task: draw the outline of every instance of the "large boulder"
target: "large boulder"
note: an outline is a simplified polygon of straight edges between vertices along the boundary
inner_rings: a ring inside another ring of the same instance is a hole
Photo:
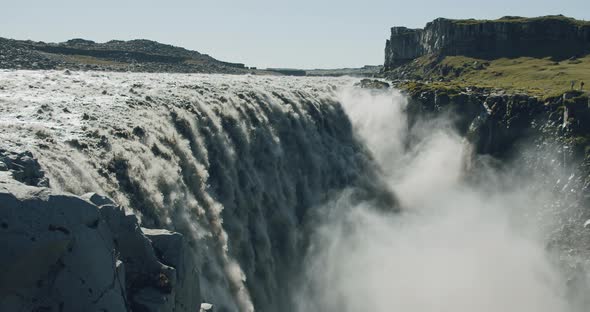
[[[157,257],[149,239],[144,234],[138,223],[137,218],[133,215],[127,215],[121,207],[110,205],[102,205],[100,209],[100,215],[109,228],[113,236],[113,240],[122,260],[126,265],[126,276],[127,292],[132,310],[154,312],[175,311],[175,294],[177,274],[175,268],[162,264]]]
[[[116,206],[116,203],[111,199],[106,196],[95,193],[87,193],[81,196],[81,198],[90,202],[99,207],[106,205],[112,205]]]
[[[123,271],[123,263],[118,261],[117,254],[109,227],[101,220],[97,207],[75,196],[53,193],[49,189],[33,187],[4,180],[0,187],[0,268],[0,311],[127,311],[125,292],[125,278],[119,274]]]
[[[149,238],[159,260],[165,265],[176,268],[175,306],[182,311],[186,310],[189,311],[200,305],[200,292],[199,273],[186,239],[179,233],[169,231],[161,229],[148,229],[142,228],[143,233]]]
[[[386,89],[390,88],[390,84],[386,82],[380,80],[374,79],[362,79],[361,81],[355,84],[355,86],[356,86],[367,89]]]
[[[10,171],[14,179],[27,185],[45,187],[49,187],[49,181],[45,176],[45,172],[41,169],[40,165],[36,159],[34,159],[32,153],[28,151],[20,152],[16,152],[0,149],[0,171]]]
[[[37,183],[32,179],[16,180],[15,172],[24,172],[22,166],[14,166],[14,162],[1,161],[5,170],[0,172],[0,266],[0,311],[59,311],[63,312],[94,311],[142,311],[157,312],[196,311],[200,305],[198,274],[187,243],[181,234],[162,230],[142,229],[134,215],[128,214],[107,197],[92,193],[80,197],[69,194],[58,193],[47,188],[28,185]],[[28,153],[28,164],[39,164]],[[10,154],[11,160],[20,158]]]

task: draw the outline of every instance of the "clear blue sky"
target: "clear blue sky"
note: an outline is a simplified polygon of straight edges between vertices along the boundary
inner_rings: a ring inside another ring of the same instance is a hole
[[[300,0],[296,1],[274,0],[162,0],[158,1],[146,0],[0,0],[0,36],[18,39],[28,39],[52,42],[60,42],[72,38],[84,38],[102,42],[112,39],[126,39],[144,38],[172,44],[207,53],[221,60],[245,63],[250,66],[268,67],[319,68],[355,67],[367,64],[382,64],[384,44],[391,26],[423,27],[425,23],[437,17],[462,18],[496,18],[506,15],[535,16],[553,14],[562,14],[580,19],[590,20],[590,0],[489,0],[485,1],[465,0],[353,0]]]

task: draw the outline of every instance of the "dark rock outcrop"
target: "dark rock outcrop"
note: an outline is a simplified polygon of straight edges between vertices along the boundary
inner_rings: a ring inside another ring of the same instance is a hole
[[[461,135],[466,137],[473,145],[477,154],[486,154],[501,159],[511,158],[511,154],[518,150],[517,145],[521,143],[529,143],[538,139],[545,140],[556,140],[567,145],[571,145],[572,157],[580,158],[587,157],[585,147],[589,143],[586,138],[590,135],[590,99],[581,92],[573,91],[561,97],[554,97],[543,100],[536,97],[524,94],[509,94],[485,89],[475,90],[467,88],[462,90],[436,89],[426,88],[422,90],[417,88],[408,92],[410,99],[407,109],[410,126],[419,119],[445,114],[449,116],[453,116],[454,126]]]
[[[68,194],[62,194],[43,187],[37,187],[39,177],[43,176],[38,164],[30,153],[9,153],[4,150],[0,163],[5,170],[0,172],[0,265],[0,311],[150,311],[170,312],[175,311],[196,311],[200,305],[200,294],[198,276],[193,260],[189,255],[187,243],[181,234],[162,230],[141,229],[134,215],[128,214],[107,197],[92,193],[79,197]]]
[[[27,185],[34,186],[45,187],[49,187],[49,181],[45,176],[45,172],[41,169],[40,165],[36,159],[34,159],[32,153],[28,152],[29,151],[19,153],[7,151],[0,148],[0,171],[9,171],[14,179]]]
[[[388,89],[390,86],[390,84],[386,82],[374,79],[362,79],[361,81],[355,84],[355,86],[368,89]]]
[[[392,27],[390,39],[386,41],[385,54],[385,70],[391,69],[404,64],[418,57],[429,54],[452,55],[462,55],[486,59],[504,57],[518,57],[522,56],[539,57],[567,58],[578,55],[583,55],[590,52],[590,23],[572,19],[559,15],[534,18],[506,17],[496,20],[479,21],[475,20],[455,20],[440,18],[428,23],[424,29],[409,29],[405,27]]]

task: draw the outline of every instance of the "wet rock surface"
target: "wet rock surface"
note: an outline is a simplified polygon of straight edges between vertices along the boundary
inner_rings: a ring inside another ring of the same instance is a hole
[[[30,186],[49,187],[49,180],[45,177],[45,173],[41,168],[37,160],[33,158],[33,154],[27,151],[23,152],[12,152],[0,149],[0,171],[9,171],[14,179]]]

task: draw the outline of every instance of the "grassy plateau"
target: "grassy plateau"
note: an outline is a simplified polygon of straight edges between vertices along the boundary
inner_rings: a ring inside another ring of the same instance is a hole
[[[418,76],[427,77],[434,81],[431,87],[444,88],[469,87],[496,88],[511,92],[525,93],[542,98],[558,96],[572,89],[571,84],[574,80],[574,89],[579,90],[581,81],[585,83],[584,90],[590,89],[590,55],[558,61],[547,58],[533,58],[529,57],[511,58],[503,58],[492,60],[477,59],[463,56],[447,56],[442,58],[431,56],[424,56],[414,60],[410,67],[414,69],[414,74]]]

